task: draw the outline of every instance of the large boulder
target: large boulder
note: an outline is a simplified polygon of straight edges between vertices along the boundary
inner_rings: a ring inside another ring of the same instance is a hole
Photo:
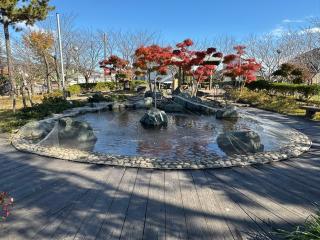
[[[148,127],[156,127],[167,126],[168,122],[168,118],[165,112],[155,108],[153,108],[145,113],[145,114],[141,119],[140,121],[143,126]]]
[[[91,126],[87,123],[82,121],[78,121],[68,117],[64,118],[62,118],[58,120],[58,131],[59,141],[61,145],[69,147],[76,147],[85,150],[91,150],[96,142],[98,140],[97,139]]]
[[[50,120],[42,120],[44,121],[31,122],[27,124],[20,130],[20,135],[21,133],[22,137],[28,140],[34,141],[41,140],[46,137],[53,128],[55,123],[54,121]]]
[[[216,111],[216,118],[219,119],[231,119],[238,118],[239,116],[239,114],[236,108],[237,107],[232,106],[230,107],[228,107],[224,109],[220,109]]]
[[[252,131],[247,130],[249,131],[243,130],[245,131],[233,131],[225,133],[219,135],[217,139],[217,143],[220,149],[221,149],[227,154],[240,154],[255,153],[260,152],[264,150],[264,146],[263,145],[258,134]]]

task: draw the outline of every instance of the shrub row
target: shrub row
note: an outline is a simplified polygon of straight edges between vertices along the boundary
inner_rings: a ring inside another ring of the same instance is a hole
[[[112,91],[116,89],[116,83],[114,82],[99,82],[97,83],[88,83],[78,84],[72,85],[67,88],[67,91],[69,91],[71,95],[75,95],[86,92],[91,91]]]
[[[36,104],[32,107],[25,108],[20,110],[17,114],[17,117],[21,119],[42,119],[52,114],[59,113],[60,113],[68,109],[75,107],[79,107],[84,105],[85,104],[77,101],[69,101],[60,96],[45,96],[43,99],[42,103],[38,104]]]
[[[263,80],[258,80],[260,81],[251,82],[251,83],[247,85],[247,88],[251,90],[265,90],[271,93],[286,95],[293,95],[291,96],[297,95],[301,96],[307,99],[313,96],[318,95],[320,94],[320,85],[313,84],[313,85],[300,84],[278,83],[274,83]]]
[[[69,91],[71,95],[75,95],[86,92],[93,91],[111,91],[116,90],[116,86],[117,87],[115,82],[100,82],[96,83],[88,83],[78,84],[72,85],[67,88],[67,91]],[[146,85],[146,81],[140,80],[133,80],[131,81],[130,82],[130,90],[135,90],[136,87],[140,85]]]

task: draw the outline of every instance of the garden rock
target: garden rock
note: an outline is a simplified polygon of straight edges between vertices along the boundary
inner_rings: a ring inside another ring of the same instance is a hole
[[[49,120],[47,121],[31,122],[25,125],[22,129],[21,133],[25,139],[34,141],[36,140],[40,140],[47,136],[49,132],[53,129],[54,125],[54,121]]]
[[[232,131],[230,132],[224,133],[219,135],[217,139],[217,143],[220,149],[221,148],[225,153],[230,154],[240,154],[255,153],[260,152],[264,150],[264,146],[263,145],[258,134],[252,131]]]
[[[168,118],[165,112],[155,108],[153,108],[145,113],[145,114],[141,119],[140,121],[143,126],[148,127],[156,127],[167,126],[168,122]]]
[[[75,146],[80,149],[89,149],[93,148],[94,145],[97,140],[97,139],[92,128],[88,123],[80,121],[78,121],[68,117],[64,118],[62,118],[58,120],[58,134],[59,142],[64,145],[69,147],[73,147]]]

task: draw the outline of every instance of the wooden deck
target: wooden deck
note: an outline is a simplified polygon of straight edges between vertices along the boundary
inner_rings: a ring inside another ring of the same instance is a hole
[[[0,135],[0,191],[8,191],[15,199],[15,205],[11,215],[6,222],[0,225],[0,239],[143,239],[278,239],[270,233],[273,228],[291,228],[296,224],[303,223],[305,219],[316,210],[315,203],[320,200],[320,124],[306,120],[286,117],[261,111],[257,112],[279,122],[283,122],[302,131],[311,137],[314,143],[310,152],[303,155],[297,159],[261,166],[218,170],[178,171],[163,171],[88,165],[46,158],[15,151],[10,145],[5,135]]]

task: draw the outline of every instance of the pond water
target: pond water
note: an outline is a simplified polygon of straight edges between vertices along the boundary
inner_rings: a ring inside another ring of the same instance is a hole
[[[97,140],[92,150],[98,152],[118,155],[141,156],[169,159],[183,159],[197,157],[224,157],[228,154],[221,149],[217,143],[217,137],[226,132],[237,130],[251,130],[258,134],[263,145],[263,151],[277,150],[288,143],[288,134],[287,129],[283,125],[273,122],[268,122],[255,116],[242,112],[241,117],[237,120],[232,121],[228,120],[218,120],[213,116],[207,116],[191,114],[168,114],[168,126],[160,129],[146,129],[138,122],[145,112],[145,110],[133,110],[131,111],[113,112],[109,111],[94,113],[89,113],[76,117],[77,120],[88,122],[94,130]]]

